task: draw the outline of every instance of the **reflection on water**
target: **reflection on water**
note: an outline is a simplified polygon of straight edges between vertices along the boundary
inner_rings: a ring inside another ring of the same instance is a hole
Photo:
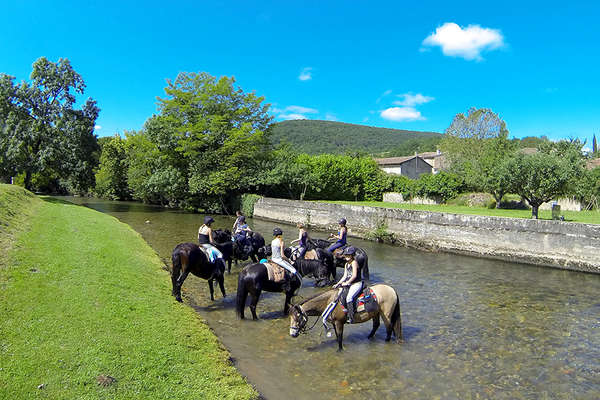
[[[352,239],[352,243],[368,251],[373,282],[386,282],[396,288],[401,300],[404,344],[384,343],[385,331],[383,323],[374,340],[366,340],[371,323],[346,327],[344,343],[346,351],[338,354],[335,339],[325,338],[318,326],[310,334],[294,339],[288,335],[289,319],[282,318],[283,294],[263,293],[258,307],[260,322],[236,320],[234,309],[238,265],[226,279],[227,298],[210,301],[206,282],[190,275],[184,285],[184,297],[208,322],[232,354],[238,367],[266,398],[333,399],[343,395],[348,398],[459,399],[600,399],[600,276],[445,254],[427,253]],[[111,202],[93,199],[66,198],[112,215],[135,228],[170,266],[170,252],[179,242],[194,241],[203,216],[126,202]],[[248,222],[268,240],[275,223],[255,219]],[[215,227],[231,228],[234,218],[216,217]],[[297,237],[294,227],[281,225],[287,242]],[[306,297],[318,291],[309,279],[300,293]],[[325,233],[315,232],[315,237],[324,237]]]

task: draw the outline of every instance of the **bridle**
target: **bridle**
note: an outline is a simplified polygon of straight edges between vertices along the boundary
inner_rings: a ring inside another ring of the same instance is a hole
[[[314,328],[319,319],[316,319],[314,324],[309,328],[307,328],[308,316],[302,309],[301,306],[295,305],[293,307],[296,311],[298,315],[298,318],[294,318],[297,322],[297,326],[290,326],[290,331],[295,331],[297,335],[301,333],[305,334]]]

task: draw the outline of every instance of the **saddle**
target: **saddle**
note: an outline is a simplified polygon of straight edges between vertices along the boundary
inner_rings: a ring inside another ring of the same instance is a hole
[[[271,261],[268,261],[263,263],[267,270],[268,276],[268,280],[275,282],[282,282],[286,280],[286,270],[282,267],[276,263]]]
[[[334,250],[333,255],[334,257],[339,258],[343,257],[342,252],[343,254],[344,249],[346,249],[349,245],[347,244],[343,246]]]
[[[203,245],[199,245],[199,247],[201,250],[205,255],[209,261],[209,262],[213,263],[215,262],[217,258],[217,254],[214,251],[215,249],[211,247],[209,248],[204,247]]]
[[[318,260],[317,250],[313,249],[312,250],[308,250],[305,252],[304,259],[307,260]],[[292,255],[293,259],[297,258],[299,256],[300,250],[299,246],[296,246],[292,247]]]
[[[370,287],[365,287],[359,295],[354,298],[355,313],[364,312],[373,312],[377,311],[378,307],[377,297],[373,291]],[[342,298],[342,295],[339,300],[344,312],[347,312],[345,302]]]

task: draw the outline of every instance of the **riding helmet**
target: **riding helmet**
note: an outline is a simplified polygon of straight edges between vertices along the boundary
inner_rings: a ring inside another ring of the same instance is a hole
[[[343,255],[349,255],[354,256],[356,252],[356,249],[352,246],[348,246],[350,247],[345,248],[343,252]]]
[[[239,222],[241,223],[245,223],[246,219],[245,220],[245,216],[240,216],[239,218]]]
[[[342,218],[337,222],[341,225],[345,226],[347,222],[345,218]]]
[[[204,223],[205,225],[209,225],[214,222],[214,219],[210,216],[205,216],[204,219]]]
[[[283,234],[282,230],[278,227],[273,230],[273,236],[278,236]]]

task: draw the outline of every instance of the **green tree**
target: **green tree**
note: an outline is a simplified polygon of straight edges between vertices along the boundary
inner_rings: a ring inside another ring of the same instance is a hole
[[[543,203],[551,200],[567,192],[570,184],[577,175],[579,167],[572,165],[572,160],[568,157],[564,157],[555,151],[553,152],[538,152],[534,154],[526,155],[520,153],[510,160],[507,167],[512,177],[512,183],[513,191],[517,193],[527,200],[532,208],[532,217],[537,219],[539,206]]]
[[[470,177],[473,180],[470,185],[475,186],[488,193],[492,194],[496,202],[496,208],[500,208],[501,201],[504,195],[510,191],[511,187],[511,177],[507,165],[511,157],[515,155],[516,145],[504,136],[500,136],[489,139],[485,139],[484,145],[480,160],[476,165],[474,176]]]
[[[130,198],[130,193],[127,181],[127,175],[129,166],[126,142],[118,134],[106,140],[103,140],[102,151],[100,158],[100,166],[96,176],[96,181],[95,192],[101,197],[116,200],[122,200]]]
[[[77,94],[83,94],[85,87],[83,79],[71,66],[68,59],[60,59],[56,64],[42,57],[33,64],[33,70],[30,77],[31,81],[14,84],[14,78],[0,73],[0,114],[1,126],[0,148],[3,154],[2,161],[4,173],[24,173],[24,184],[28,189],[32,189],[32,177],[35,174],[66,176],[72,189],[83,192],[93,185],[94,152],[98,150],[94,130],[95,123],[99,110],[94,100],[88,99],[81,109],[74,109]]]
[[[268,112],[269,105],[263,104],[264,98],[251,93],[246,93],[240,88],[234,86],[234,78],[223,77],[218,79],[205,73],[180,73],[174,82],[169,81],[165,89],[166,97],[159,100],[159,114],[152,117],[147,123],[145,129],[148,137],[157,147],[161,155],[161,178],[155,184],[166,183],[172,178],[178,181],[182,179],[187,182],[187,192],[198,201],[211,199],[224,205],[224,198],[242,191],[252,182],[256,173],[256,168],[264,158],[268,150],[268,134],[272,117]]]

